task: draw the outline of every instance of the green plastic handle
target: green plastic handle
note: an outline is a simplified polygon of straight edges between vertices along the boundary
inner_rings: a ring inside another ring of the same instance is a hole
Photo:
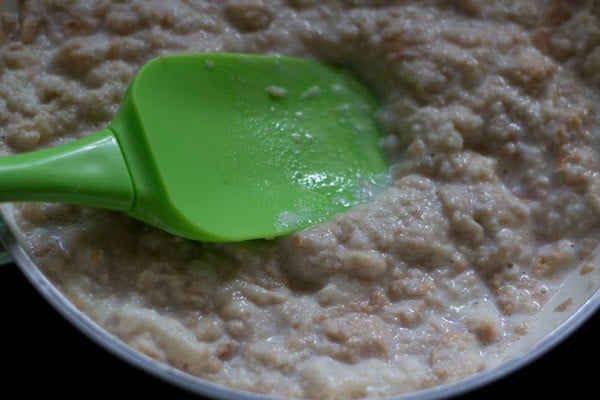
[[[92,134],[67,143],[33,152],[0,157],[0,202],[13,201],[52,201],[101,207],[119,211],[126,211],[131,209],[134,199],[134,192],[131,178],[116,137],[110,127]]]

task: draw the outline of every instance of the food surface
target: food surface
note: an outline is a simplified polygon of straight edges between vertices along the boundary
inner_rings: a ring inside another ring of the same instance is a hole
[[[165,53],[221,51],[281,54],[313,58],[345,66],[370,87],[383,103],[377,117],[386,136],[381,144],[391,166],[392,183],[370,202],[297,234],[276,239],[219,244],[189,241],[169,235],[115,212],[63,204],[25,203],[13,205],[24,243],[47,277],[84,313],[138,351],[201,378],[243,390],[285,397],[339,399],[397,395],[458,380],[499,364],[516,353],[539,326],[539,317],[570,276],[598,276],[594,253],[600,238],[600,7],[591,1],[389,1],[331,0],[139,1],[22,1],[17,12],[0,13],[0,148],[3,154],[29,151],[68,141],[101,129],[114,117],[124,90],[138,68],[150,58]],[[569,315],[575,307],[567,298],[550,312]]]

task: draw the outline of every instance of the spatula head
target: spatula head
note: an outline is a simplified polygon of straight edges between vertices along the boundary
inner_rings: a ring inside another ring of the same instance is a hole
[[[386,181],[387,165],[379,149],[380,133],[375,120],[376,104],[370,93],[345,71],[315,61],[275,56],[209,53],[165,56],[150,61],[139,71],[126,94],[120,112],[111,126],[119,140],[134,183],[135,203],[131,215],[178,235],[193,239],[211,241],[233,241],[273,237],[293,232],[323,221],[367,199]]]

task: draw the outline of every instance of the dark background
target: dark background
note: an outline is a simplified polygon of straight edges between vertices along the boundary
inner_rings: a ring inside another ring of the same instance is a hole
[[[97,345],[72,326],[48,304],[26,279],[15,264],[0,265],[0,301],[2,316],[0,324],[0,351],[1,375],[0,396],[6,393],[13,393],[12,398],[26,398],[30,396],[54,398],[78,398],[167,399],[200,400],[199,398],[156,379],[120,360]],[[523,391],[538,399],[567,397],[572,398],[600,398],[600,369],[596,363],[599,354],[600,326],[600,312],[596,312],[583,326],[552,350],[520,370],[483,388],[455,398],[457,400],[487,399],[523,397]]]

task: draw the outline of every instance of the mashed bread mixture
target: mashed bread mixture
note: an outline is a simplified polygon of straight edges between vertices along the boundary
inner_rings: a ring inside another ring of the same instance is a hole
[[[125,88],[139,67],[150,58],[167,53],[221,51],[294,55],[343,65],[365,82],[383,103],[377,117],[385,134],[382,146],[391,166],[392,184],[370,202],[297,234],[272,240],[214,244],[183,240],[109,210],[48,203],[16,203],[14,211],[25,245],[46,275],[84,314],[140,352],[198,377],[242,390],[280,396],[316,399],[361,398],[400,394],[455,381],[498,364],[513,355],[538,322],[538,317],[569,275],[598,275],[593,259],[600,237],[600,7],[596,1],[545,1],[227,0],[121,1],[35,0],[18,2],[18,11],[0,13],[0,151],[4,154],[29,151],[66,142],[103,128],[114,116]],[[574,312],[567,299],[554,313]]]

